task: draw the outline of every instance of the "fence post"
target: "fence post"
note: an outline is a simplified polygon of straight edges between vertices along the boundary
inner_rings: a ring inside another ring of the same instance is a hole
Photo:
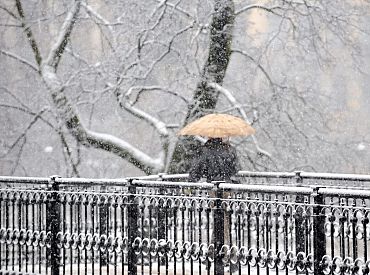
[[[163,204],[163,205],[157,208],[157,218],[158,216],[157,225],[157,237],[158,241],[162,239],[166,240],[166,211],[165,204]],[[160,187],[159,190],[159,195],[164,195],[166,191],[166,189],[162,187]],[[157,256],[159,257],[159,261],[161,265],[165,265],[165,257],[161,257]],[[157,180],[163,181],[163,173],[161,173],[159,175],[159,179]]]
[[[215,253],[214,258],[214,275],[224,275],[224,265],[222,259],[221,250],[224,243],[224,211],[222,205],[223,191],[219,187],[220,182],[214,182],[215,198],[216,198],[215,203],[215,208],[213,214],[214,225],[213,226],[214,244],[215,248],[214,253]]]
[[[314,275],[324,275],[323,268],[320,264],[322,260],[326,253],[326,246],[325,223],[325,214],[322,212],[324,201],[323,195],[318,193],[320,188],[316,187],[312,195],[314,204],[313,209],[313,232],[314,254]]]
[[[59,185],[55,178],[61,178],[58,176],[51,176],[49,182],[48,191],[52,191],[49,203],[47,204],[46,215],[46,220],[47,232],[50,232],[50,259],[51,275],[59,275],[60,261],[60,250],[58,246],[58,240],[57,235],[60,230],[61,221],[60,210],[60,201],[58,197]]]
[[[108,213],[109,209],[108,204],[105,200],[104,195],[99,203],[99,232],[100,236],[106,234],[104,235],[108,236]],[[100,265],[102,266],[106,266],[107,264],[107,254],[101,252],[100,257]],[[100,190],[101,194],[104,194],[107,190],[105,185],[101,185],[103,186],[100,186]]]
[[[165,224],[165,207],[163,206],[164,207],[160,207],[157,209],[158,213],[158,229],[157,236],[158,240],[167,238],[166,237],[166,234],[165,229],[166,231]],[[164,195],[166,190],[162,187],[160,188],[159,189],[159,195]],[[160,173],[159,176],[159,181],[163,181],[163,177],[164,173]]]
[[[303,214],[303,210],[301,207],[297,207],[294,218],[295,218],[295,233],[296,255],[300,252],[306,252],[305,245],[305,238],[307,237],[305,233],[304,222]],[[295,177],[297,186],[302,186],[303,179],[302,179],[301,175],[301,171],[295,171]],[[304,197],[305,196],[297,194],[295,202],[299,204],[305,203],[304,202]]]
[[[128,275],[137,275],[137,256],[133,248],[133,244],[135,239],[138,235],[138,227],[137,223],[139,218],[138,211],[138,204],[135,199],[136,192],[136,188],[133,184],[133,179],[129,179],[128,190],[128,207],[127,205],[128,219],[127,223],[128,225],[128,253],[127,257],[128,263]]]

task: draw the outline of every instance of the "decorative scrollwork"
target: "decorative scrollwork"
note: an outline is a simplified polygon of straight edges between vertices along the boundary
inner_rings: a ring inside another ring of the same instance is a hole
[[[271,269],[276,268],[277,262],[277,256],[275,254],[272,250],[269,250],[267,253],[266,258],[267,266]]]
[[[237,246],[232,246],[230,249],[229,254],[230,262],[233,264],[237,264],[239,261],[239,254],[240,254],[239,250]]]
[[[281,270],[285,269],[286,265],[286,256],[285,252],[281,251],[280,250],[277,254],[276,261],[276,266]]]
[[[354,261],[351,257],[347,257],[343,259],[341,257],[337,256],[332,259],[326,254],[321,260],[320,265],[325,275],[326,274],[333,274],[337,275],[344,274],[369,274],[370,270],[370,261],[365,262],[359,258]],[[312,271],[312,263],[309,267],[308,271]],[[308,262],[313,262],[311,256]]]
[[[229,262],[230,258],[229,246],[227,245],[223,245],[220,250],[219,253],[219,254],[222,258],[222,261],[224,264],[225,265]]]
[[[257,261],[258,265],[263,268],[266,267],[267,261],[267,257],[266,250],[264,249],[260,249],[257,254],[258,254]]]
[[[362,267],[362,273],[365,274],[370,274],[370,260],[368,260]]]
[[[286,267],[291,271],[295,270],[296,266],[296,258],[294,257],[294,253],[291,251],[289,251],[286,256]]]

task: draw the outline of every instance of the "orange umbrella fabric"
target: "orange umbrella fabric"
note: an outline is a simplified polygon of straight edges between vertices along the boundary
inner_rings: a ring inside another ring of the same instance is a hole
[[[241,118],[226,114],[209,114],[198,119],[192,122],[179,131],[178,135],[197,135],[207,137],[216,138],[220,138],[234,136],[246,136],[251,135],[255,133],[255,129],[252,127]]]

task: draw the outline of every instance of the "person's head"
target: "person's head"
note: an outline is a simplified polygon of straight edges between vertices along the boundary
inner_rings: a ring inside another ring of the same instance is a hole
[[[208,139],[204,145],[207,147],[212,147],[219,146],[223,144],[222,139],[223,138],[215,138],[211,137],[213,138],[208,138]]]
[[[212,143],[216,143],[223,144],[221,143],[225,144],[229,144],[230,142],[229,137],[224,137],[222,138],[209,138],[208,141]]]
[[[207,140],[215,143],[222,143],[223,139],[222,141],[222,138],[210,138]]]

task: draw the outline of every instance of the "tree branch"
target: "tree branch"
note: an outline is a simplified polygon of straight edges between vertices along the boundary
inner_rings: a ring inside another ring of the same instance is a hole
[[[38,65],[40,66],[42,61],[42,58],[38,46],[31,29],[30,27],[26,25],[25,20],[25,16],[21,2],[21,0],[15,0],[17,10],[19,15],[21,19],[21,24],[24,29],[28,40],[34,53],[35,59]]]
[[[100,22],[106,26],[109,30],[111,34],[112,37],[114,37],[114,31],[112,27],[112,24],[101,15],[89,5],[84,1],[80,4],[85,8],[85,10],[91,19],[93,17],[95,18]],[[100,24],[94,21],[97,25],[99,29],[100,29],[103,36],[105,37],[108,44],[114,53],[115,51],[114,45],[115,46],[116,45],[116,41],[113,41],[113,45],[111,42],[105,35],[101,29]]]
[[[163,150],[163,163],[166,163],[167,161],[169,145],[170,141],[169,140],[169,133],[166,124],[153,116],[139,109],[134,106],[134,102],[130,101],[130,95],[134,89],[138,89],[142,90],[145,89],[147,90],[152,88],[144,87],[131,87],[128,91],[124,96],[124,99],[119,98],[120,100],[120,106],[136,117],[145,121],[151,126],[156,129],[160,137]],[[158,88],[154,88],[155,91]]]
[[[266,70],[260,63],[247,53],[245,51],[237,49],[232,49],[232,52],[238,53],[242,55],[252,61],[252,62],[256,64],[256,65],[263,74],[268,81],[271,87],[274,91],[275,93],[275,87],[276,85],[271,78],[269,74]]]
[[[8,152],[7,152],[3,155],[0,158],[2,158],[6,156],[18,143],[21,139],[25,138],[25,137],[27,133],[37,121],[46,110],[48,110],[48,108],[44,108],[38,112],[34,117],[29,124],[24,130],[21,134],[12,144],[9,148]]]
[[[14,13],[4,6],[0,5],[0,9],[4,10],[5,12],[9,14],[9,15],[15,19],[19,20],[19,19]]]
[[[61,140],[63,147],[67,150],[62,150],[64,156],[65,154],[68,156],[65,156],[65,160],[67,163],[67,158],[69,159],[69,163],[71,164],[73,172],[77,177],[81,177],[80,176],[77,165],[75,164],[73,160],[71,151],[66,139],[66,138],[62,131],[57,131],[57,132]]]
[[[39,71],[38,67],[33,64],[27,60],[17,55],[7,51],[0,49],[0,54],[2,54],[10,58],[14,59],[27,66],[33,70],[37,72]]]
[[[64,92],[64,90],[54,70],[51,66],[44,65],[42,68],[41,74],[47,87],[51,93],[53,101],[57,109],[58,117],[64,121],[67,128],[70,132],[77,140],[77,141],[86,146],[90,145],[96,148],[105,150],[113,153],[127,160],[145,172],[150,173],[154,171],[160,171],[164,166],[161,157],[157,159],[153,159],[128,143],[118,138],[111,135],[94,132],[87,129],[83,126],[77,113],[69,102]]]
[[[53,67],[56,70],[61,57],[69,40],[71,34],[81,5],[81,0],[75,0],[71,9],[69,13],[68,13],[62,26],[56,41],[53,45],[45,62],[49,66]]]
[[[237,102],[235,98],[230,91],[226,89],[220,85],[216,83],[209,83],[208,85],[214,89],[218,90],[221,94],[223,94],[232,105],[237,109],[239,113],[242,117],[247,123],[251,124],[245,112],[240,106]],[[256,137],[253,134],[251,137],[255,146],[257,150],[257,152],[270,158],[272,158],[270,153],[265,150],[261,148]]]
[[[125,159],[146,173],[149,174],[156,172],[162,171],[164,167],[163,160],[161,157],[154,159],[144,153],[140,150],[128,143],[123,140],[108,134],[99,133],[87,130],[85,131],[87,143],[97,148],[102,149],[111,152]]]
[[[235,10],[235,15],[238,15],[244,12],[254,9],[258,9],[263,10],[276,15],[279,16],[281,16],[274,11],[281,8],[280,6],[268,7],[258,4],[253,4],[244,7],[236,11]]]

